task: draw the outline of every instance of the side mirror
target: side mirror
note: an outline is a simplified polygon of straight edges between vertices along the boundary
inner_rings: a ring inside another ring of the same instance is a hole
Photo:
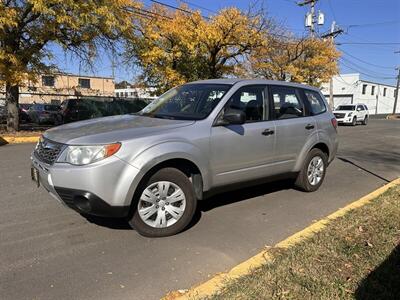
[[[244,124],[246,120],[246,115],[242,110],[234,109],[228,109],[224,111],[223,119],[225,122],[229,124],[235,124],[237,125]]]

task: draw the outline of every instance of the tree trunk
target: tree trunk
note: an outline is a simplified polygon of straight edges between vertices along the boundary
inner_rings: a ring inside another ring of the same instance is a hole
[[[7,131],[9,132],[13,132],[18,131],[19,127],[19,113],[18,109],[19,91],[19,85],[13,85],[7,81],[6,86],[6,91],[7,115]]]

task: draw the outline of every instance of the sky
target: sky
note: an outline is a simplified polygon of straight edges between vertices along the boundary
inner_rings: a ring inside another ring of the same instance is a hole
[[[338,36],[335,40],[342,55],[339,65],[341,74],[354,73],[361,73],[361,77],[366,80],[391,84],[395,86],[397,73],[395,68],[400,66],[400,53],[395,54],[394,51],[400,51],[400,0],[319,0],[315,8],[325,14],[325,24],[317,27],[320,34],[329,31],[332,21],[336,21],[337,25],[343,29],[344,33]],[[309,34],[304,26],[304,17],[310,6],[298,6],[295,0],[259,0],[267,10],[269,16],[284,25],[296,35],[304,35]],[[79,62],[64,54],[59,49],[54,48],[54,61],[63,71],[85,75],[112,76],[111,61],[109,55],[103,53],[95,60],[96,70],[87,70],[79,64]],[[222,8],[234,6],[246,10],[253,1],[235,0],[183,0],[191,9],[200,10],[206,16]],[[122,80],[133,81],[138,74],[138,70],[125,66],[121,62],[117,62],[115,70],[115,78],[117,82]],[[158,0],[164,3],[175,6],[179,6],[180,1],[172,0]],[[145,6],[150,6],[152,1],[144,0]]]

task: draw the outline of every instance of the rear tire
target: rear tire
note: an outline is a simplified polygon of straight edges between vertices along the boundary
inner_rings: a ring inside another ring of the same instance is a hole
[[[363,125],[367,125],[368,121],[368,116],[365,116],[364,120],[362,122]]]
[[[149,237],[163,237],[176,234],[184,230],[190,223],[196,211],[197,201],[192,184],[188,177],[178,169],[172,168],[165,168],[158,171],[139,187],[133,202],[133,213],[129,222],[130,226],[138,231],[141,235]]]
[[[323,182],[326,173],[326,169],[328,164],[328,157],[326,153],[317,148],[313,148],[308,154],[305,160],[304,164],[297,177],[295,182],[295,186],[301,190],[307,192],[311,192],[315,191],[320,187]]]
[[[357,117],[353,117],[351,125],[354,126],[358,125],[357,124]]]

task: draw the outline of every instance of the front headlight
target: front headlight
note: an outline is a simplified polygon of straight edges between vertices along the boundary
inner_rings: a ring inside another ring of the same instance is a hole
[[[70,146],[66,147],[56,162],[61,162],[68,163],[74,165],[86,165],[106,158],[113,155],[120,149],[121,145],[120,143],[115,143],[106,145],[82,146]]]

